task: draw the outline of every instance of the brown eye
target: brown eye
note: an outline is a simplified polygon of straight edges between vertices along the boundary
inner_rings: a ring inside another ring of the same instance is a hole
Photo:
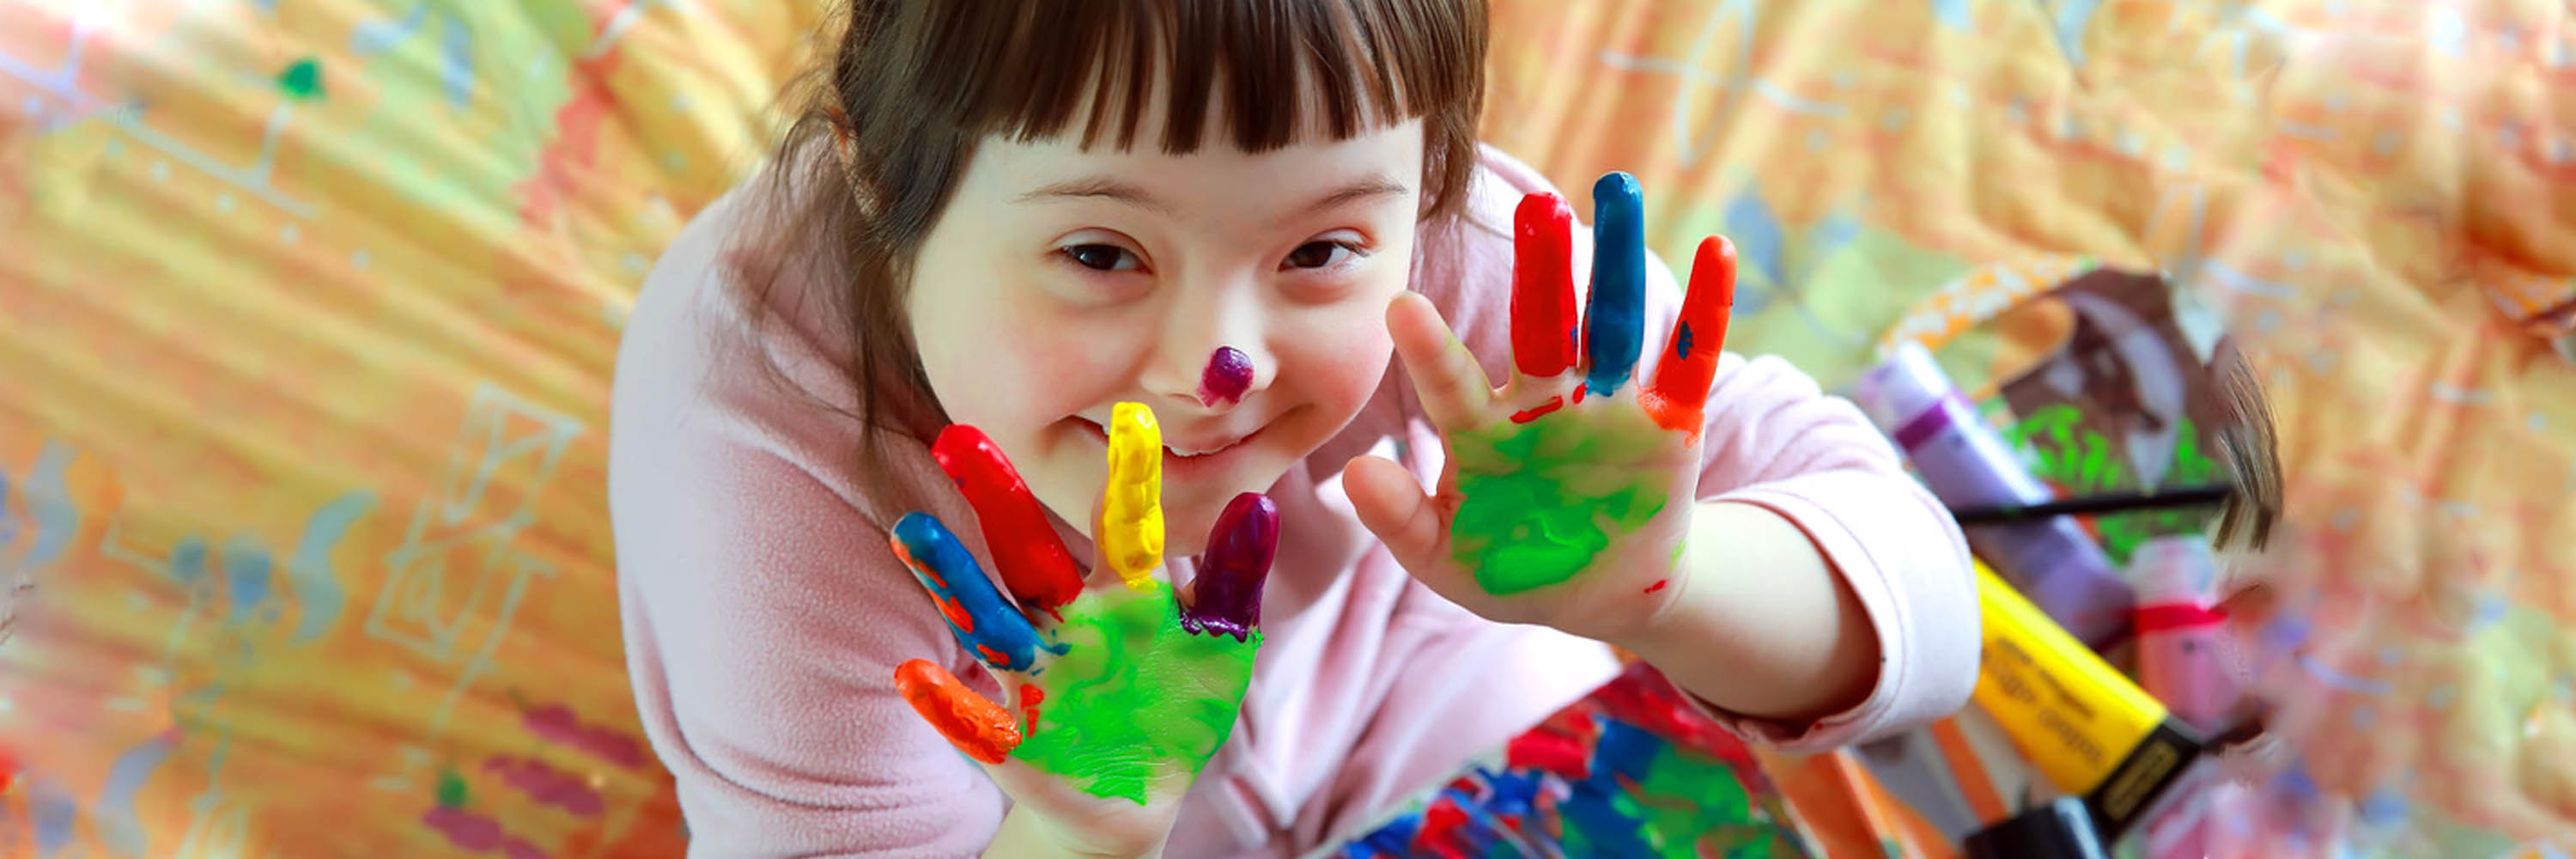
[[[1287,267],[1309,269],[1328,267],[1344,259],[1350,252],[1350,248],[1341,242],[1316,241],[1304,244],[1289,254],[1285,262]]]
[[[1139,267],[1135,262],[1133,255],[1124,249],[1114,245],[1102,244],[1083,244],[1065,247],[1060,252],[1079,265],[1098,271],[1114,271],[1131,270]]]

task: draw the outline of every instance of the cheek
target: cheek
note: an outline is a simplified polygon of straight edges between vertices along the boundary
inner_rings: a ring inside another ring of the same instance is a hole
[[[1356,302],[1300,321],[1293,336],[1283,338],[1280,378],[1291,381],[1303,396],[1345,419],[1366,403],[1381,383],[1393,350],[1383,322],[1383,300]]]

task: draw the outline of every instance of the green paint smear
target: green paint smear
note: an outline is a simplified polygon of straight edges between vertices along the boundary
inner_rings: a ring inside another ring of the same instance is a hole
[[[321,98],[324,94],[320,67],[316,59],[304,58],[287,67],[277,78],[278,85],[285,94],[294,99],[307,101]]]
[[[1157,582],[1148,593],[1122,590],[1089,594],[1067,606],[1059,640],[1070,648],[1036,678],[1045,695],[1037,724],[1012,755],[1038,769],[1070,778],[1085,792],[1102,797],[1125,797],[1143,806],[1157,781],[1195,776],[1229,735],[1248,687],[1260,634],[1241,642],[1225,636],[1193,635],[1182,629],[1170,587]]]
[[[2034,414],[2006,426],[2002,432],[2008,443],[2024,455],[2034,475],[2072,497],[2117,491],[2142,489],[2122,458],[2114,455],[2111,441],[2096,431],[2081,428],[2083,413],[2076,405],[2053,402],[2034,410]],[[2215,508],[2128,512],[2094,518],[2094,534],[2114,563],[2125,566],[2138,546],[2155,537],[2201,533],[2216,514]],[[2177,421],[2175,445],[2162,482],[2168,486],[2195,486],[2226,480],[2224,466],[2198,449],[2199,431],[2187,418]]]
[[[1637,529],[1662,510],[1668,499],[1670,475],[1656,470],[1603,464],[1629,461],[1659,441],[1664,432],[1639,413],[1632,426],[1599,427],[1595,421],[1575,420],[1562,412],[1521,425],[1504,424],[1460,435],[1451,447],[1457,462],[1457,489],[1463,498],[1451,524],[1453,559],[1472,572],[1487,593],[1507,595],[1562,583],[1586,568],[1615,538]]]
[[[436,803],[443,808],[459,808],[468,801],[468,788],[466,782],[452,770],[441,770],[436,788]]]
[[[1632,790],[1612,798],[1612,806],[1621,818],[1638,823],[1635,834],[1662,859],[1701,859],[1703,844],[1722,845],[1728,859],[1763,859],[1804,855],[1782,837],[1777,823],[1755,817],[1754,804],[1733,768],[1722,762],[1667,746],[1649,763],[1644,778],[1635,783]],[[1602,851],[1580,828],[1568,827],[1565,844],[1568,856],[1597,855]]]

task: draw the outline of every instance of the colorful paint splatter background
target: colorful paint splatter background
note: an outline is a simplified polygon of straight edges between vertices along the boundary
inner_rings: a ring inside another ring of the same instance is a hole
[[[0,648],[0,732],[29,770],[0,802],[0,853],[37,856],[667,855],[682,842],[675,807],[635,728],[622,676],[602,482],[607,385],[622,314],[653,257],[684,220],[747,170],[760,148],[760,112],[817,21],[817,3],[755,0],[221,0],[195,3],[0,0],[0,574],[33,577],[14,638]],[[2576,33],[2549,0],[1672,0],[1498,1],[1489,137],[1571,187],[1612,168],[1644,176],[1657,250],[1682,260],[1699,234],[1728,232],[1745,259],[1732,344],[1787,355],[1832,384],[1852,378],[1887,335],[1945,338],[2026,289],[2017,267],[2073,255],[2164,270],[2237,323],[2264,359],[2283,417],[2294,527],[2274,574],[2307,587],[2310,624],[2275,631],[2303,657],[2283,662],[2317,786],[2456,855],[2576,828],[2576,636],[2551,629],[2576,615],[2576,371],[2548,349],[2568,332],[2576,262],[2566,184],[2576,167]],[[2009,364],[2011,337],[1967,335],[1944,345],[1954,369]]]

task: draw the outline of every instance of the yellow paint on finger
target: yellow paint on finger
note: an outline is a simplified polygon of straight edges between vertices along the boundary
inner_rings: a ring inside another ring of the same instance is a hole
[[[1128,586],[1141,591],[1153,584],[1152,572],[1161,565],[1164,543],[1164,522],[1159,503],[1162,447],[1158,425],[1150,409],[1143,404],[1122,402],[1115,405],[1108,433],[1108,475],[1100,544],[1107,563]]]

